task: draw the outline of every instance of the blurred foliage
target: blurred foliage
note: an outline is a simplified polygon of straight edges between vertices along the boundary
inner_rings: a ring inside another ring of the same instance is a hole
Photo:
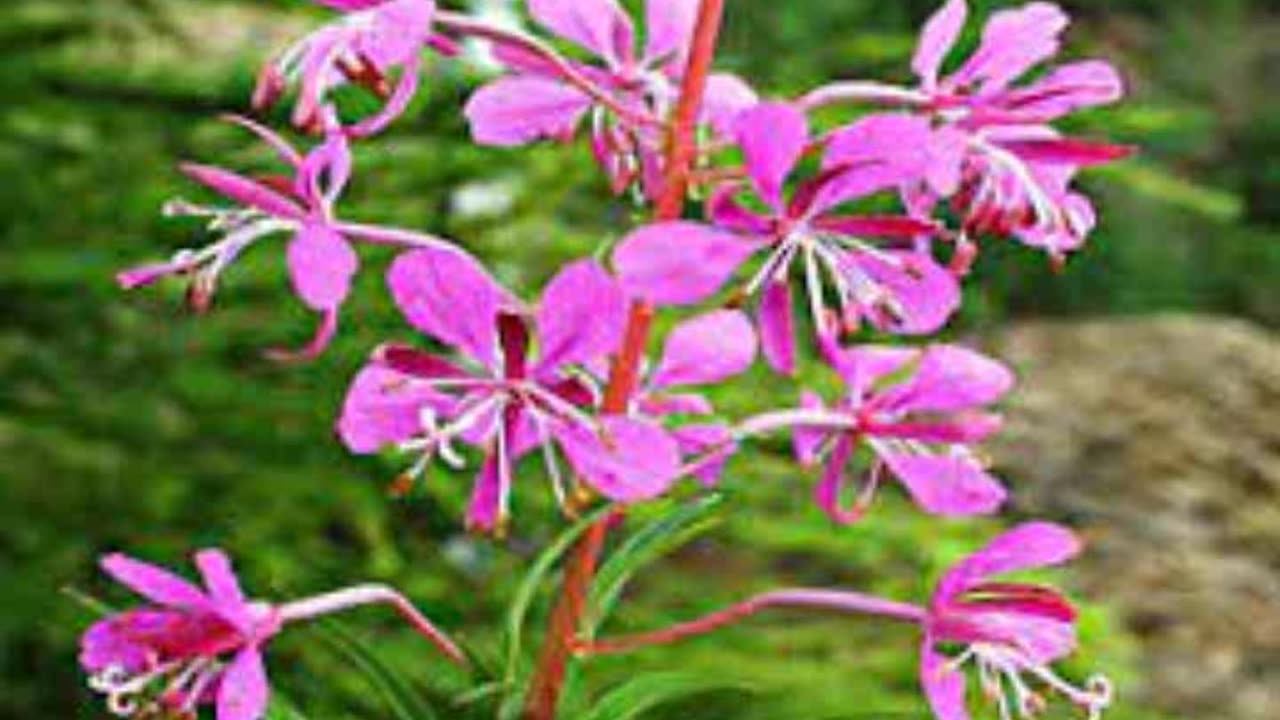
[[[166,197],[193,191],[172,168],[177,157],[264,169],[270,159],[242,133],[213,121],[213,113],[243,108],[258,62],[317,19],[293,1],[129,0],[8,0],[0,6],[0,89],[7,101],[0,109],[0,372],[0,445],[5,502],[0,511],[0,575],[5,581],[0,627],[0,718],[102,717],[74,665],[75,636],[93,615],[62,588],[125,602],[93,569],[97,554],[117,547],[178,567],[192,547],[216,543],[232,552],[257,595],[285,598],[367,578],[395,583],[445,627],[456,628],[486,667],[502,661],[501,617],[525,568],[555,534],[556,519],[535,469],[517,491],[515,533],[501,544],[458,534],[468,478],[439,473],[412,499],[390,502],[383,491],[400,460],[348,457],[329,433],[346,382],[376,341],[411,337],[380,290],[387,254],[370,251],[339,342],[321,361],[304,368],[278,368],[261,359],[262,347],[305,340],[311,319],[288,299],[278,242],[252,252],[229,273],[213,314],[189,318],[174,284],[124,297],[111,282],[115,269],[200,241],[195,228],[156,215]],[[1082,0],[1066,3],[1082,17],[1069,53],[1114,56],[1131,76],[1135,102],[1079,120],[1077,130],[1142,144],[1141,158],[1086,180],[1103,211],[1103,225],[1086,251],[1057,276],[1033,253],[997,244],[986,253],[958,331],[982,331],[1026,315],[1132,313],[1177,308],[1233,313],[1280,325],[1280,169],[1279,20],[1263,1]],[[566,258],[599,250],[631,219],[627,206],[607,199],[583,149],[483,150],[468,145],[457,108],[478,78],[451,66],[438,69],[412,113],[386,137],[358,149],[358,174],[345,206],[348,217],[425,228],[464,240],[515,288],[532,289]],[[795,472],[781,440],[735,460],[729,471],[721,525],[632,583],[612,630],[652,628],[780,583],[842,585],[921,599],[937,571],[997,529],[996,521],[952,524],[925,519],[889,491],[870,521],[836,532],[809,502],[810,480]],[[590,674],[574,673],[577,707],[645,670],[679,670],[730,681],[753,692],[717,691],[657,709],[645,717],[927,717],[914,680],[914,638],[909,630],[841,618],[768,617],[674,648],[590,662]],[[875,75],[903,80],[916,26],[932,1],[806,0],[805,3],[732,3],[723,64],[782,96],[823,78]],[[322,626],[289,633],[271,648],[272,677],[307,718],[397,717],[368,675],[352,671],[351,637],[450,717],[482,716],[483,694],[464,707],[450,704],[473,680],[445,667],[391,619],[370,610],[343,620],[347,643]],[[1086,615],[1085,651],[1073,669],[1103,667],[1128,684],[1133,648],[1100,607]],[[730,415],[790,398],[794,390],[759,372],[717,398]],[[1150,716],[1123,704],[1113,717],[1136,720]],[[540,625],[547,598],[535,594],[532,622]],[[502,197],[496,209],[468,199]]]

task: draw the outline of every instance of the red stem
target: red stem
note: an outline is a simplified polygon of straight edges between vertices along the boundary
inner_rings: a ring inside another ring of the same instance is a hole
[[[555,720],[568,663],[572,658],[589,591],[612,518],[607,515],[590,528],[578,542],[567,562],[560,595],[550,617],[548,629],[531,684],[524,711],[524,720]],[[724,0],[701,0],[688,63],[682,82],[680,95],[671,122],[662,192],[656,204],[655,219],[662,222],[678,219],[682,214],[693,162],[697,155],[696,127],[720,29]],[[636,300],[630,309],[623,345],[612,367],[602,409],[607,414],[625,413],[636,384],[647,343],[654,310],[650,303]]]

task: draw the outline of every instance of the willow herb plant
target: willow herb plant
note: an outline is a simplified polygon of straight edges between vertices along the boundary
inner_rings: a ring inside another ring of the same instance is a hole
[[[853,344],[868,334],[920,339],[941,330],[961,305],[961,284],[989,239],[1011,237],[1061,262],[1084,243],[1097,218],[1089,200],[1072,186],[1080,169],[1122,158],[1128,148],[1065,136],[1052,123],[1076,110],[1118,101],[1123,87],[1113,66],[1096,59],[1040,69],[1058,50],[1069,19],[1058,6],[1040,1],[993,14],[968,58],[951,57],[969,15],[966,0],[949,0],[925,25],[912,64],[914,86],[840,79],[793,99],[763,99],[741,78],[712,71],[725,0],[648,0],[641,23],[614,0],[527,0],[527,11],[549,40],[437,7],[432,0],[320,0],[335,16],[264,66],[252,102],[258,111],[293,97],[292,122],[317,140],[303,151],[248,117],[229,118],[275,151],[284,173],[255,178],[210,165],[185,164],[185,174],[227,200],[215,208],[174,200],[168,214],[204,218],[215,242],[120,274],[124,288],[185,275],[193,307],[206,308],[221,275],[248,246],[282,236],[294,293],[318,318],[313,339],[300,349],[272,351],[282,361],[315,359],[335,335],[364,244],[398,251],[386,280],[406,322],[444,351],[421,349],[406,336],[377,348],[352,382],[336,426],[353,454],[397,449],[407,457],[400,485],[411,484],[436,460],[459,468],[480,457],[464,522],[476,533],[504,533],[520,458],[539,455],[571,534],[558,596],[531,676],[503,687],[514,714],[533,720],[556,718],[570,662],[699,635],[773,607],[800,607],[876,617],[919,627],[921,688],[939,720],[965,720],[968,667],[1002,720],[1039,714],[1055,694],[1097,719],[1113,698],[1105,678],[1072,683],[1051,668],[1075,648],[1075,609],[1050,587],[999,579],[1004,573],[1060,563],[1080,552],[1071,530],[1041,521],[1017,526],[950,569],[924,605],[875,597],[844,588],[777,589],[669,628],[622,637],[599,637],[596,574],[610,532],[625,525],[626,510],[690,481],[714,489],[729,456],[761,435],[790,433],[799,465],[817,468],[813,497],[839,526],[859,521],[885,479],[897,480],[924,514],[956,518],[995,513],[1007,496],[974,447],[1001,428],[993,407],[1015,384],[1008,368],[972,350],[948,344]],[[534,300],[501,285],[458,243],[429,234],[344,220],[337,207],[352,170],[351,143],[370,142],[402,113],[418,88],[425,53],[458,58],[461,41],[485,41],[505,73],[477,90],[463,108],[475,142],[496,147],[584,136],[612,190],[648,207],[649,223],[628,230],[603,264],[591,252],[564,266]],[[246,599],[223,553],[205,549],[194,556],[205,587],[119,553],[103,558],[103,569],[150,604],[108,616],[84,633],[81,662],[112,713],[122,717],[195,717],[202,705],[214,705],[217,720],[258,720],[270,706],[263,654],[270,639],[297,622],[375,602],[391,606],[448,661],[467,663],[460,647],[390,587],[363,585],[281,604]],[[805,347],[838,375],[843,389],[831,398],[803,389],[796,406],[725,420],[697,388],[728,382],[762,358],[778,374],[793,377]],[[377,112],[344,125],[332,91],[343,85],[361,86],[382,100]],[[646,358],[655,312],[689,312],[666,337],[660,357]],[[823,107],[844,124],[815,128],[810,116]],[[894,212],[866,213],[867,197]]]

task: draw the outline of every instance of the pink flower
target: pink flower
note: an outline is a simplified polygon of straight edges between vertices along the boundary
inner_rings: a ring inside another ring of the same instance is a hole
[[[1060,564],[1079,554],[1081,543],[1069,529],[1049,523],[1026,523],[996,537],[990,544],[951,568],[941,579],[928,608],[921,662],[921,680],[932,709],[939,720],[970,720],[965,705],[966,680],[959,669],[970,660],[978,667],[984,693],[998,705],[1001,720],[1039,715],[1045,708],[1045,699],[1028,685],[1023,676],[1029,676],[1087,711],[1089,719],[1096,720],[1112,700],[1112,689],[1104,677],[1091,677],[1082,689],[1069,683],[1051,670],[1051,664],[1071,653],[1076,646],[1075,611],[1067,599],[1054,589],[1033,584],[992,581],[992,577],[1011,572]],[[958,646],[961,652],[950,660],[941,654],[940,646]]]
[[[757,254],[766,255],[762,265],[741,291],[741,298],[760,296],[758,315],[765,357],[777,371],[792,372],[796,361],[790,287],[793,268],[797,266],[807,289],[807,304],[820,335],[832,333],[824,300],[829,285],[838,299],[843,326],[851,329],[864,320],[881,330],[910,334],[932,333],[943,325],[959,304],[957,281],[914,243],[916,238],[936,231],[935,224],[898,216],[860,216],[836,211],[840,205],[882,190],[896,188],[915,168],[891,141],[866,146],[866,156],[831,168],[799,184],[788,199],[784,190],[811,142],[807,121],[801,111],[784,104],[766,103],[740,114],[736,126],[752,188],[768,210],[762,214],[739,202],[740,184],[726,185],[711,199],[709,211],[718,228],[687,222],[657,224],[642,228],[623,240],[613,257],[627,291],[662,304],[693,304],[717,292],[742,264]],[[894,123],[893,119],[878,118],[871,122]]]
[[[418,87],[422,53],[428,46],[452,52],[448,43],[431,31],[436,8],[435,0],[316,0],[343,13],[342,17],[306,36],[264,68],[254,93],[254,105],[258,110],[270,106],[283,94],[290,82],[298,81],[300,88],[292,119],[299,128],[322,131],[327,97],[337,87],[352,82],[367,86],[387,101],[380,111],[350,127],[347,132],[355,136],[366,136],[379,132],[402,113],[412,99]],[[393,91],[389,85],[389,77],[398,68],[400,75]]]
[[[333,209],[350,176],[351,157],[345,136],[332,128],[325,141],[303,156],[277,135],[245,118],[230,118],[261,137],[289,167],[292,176],[254,179],[217,167],[191,163],[182,166],[183,173],[236,204],[232,207],[208,207],[177,200],[165,205],[166,215],[207,218],[209,231],[223,235],[222,239],[198,250],[182,249],[169,261],[132,268],[117,274],[119,284],[129,290],[171,275],[192,275],[188,298],[191,306],[202,312],[209,307],[221,274],[247,248],[267,236],[284,233],[292,236],[286,250],[288,271],[293,288],[302,303],[322,317],[311,341],[300,351],[273,351],[281,359],[313,359],[329,344],[337,329],[338,313],[349,292],[359,262],[348,238],[382,244],[447,246],[442,241],[397,230],[386,230],[336,220]]]
[[[499,530],[507,518],[514,465],[519,458],[540,447],[559,499],[567,492],[554,450],[558,446],[575,470],[600,493],[615,501],[632,502],[662,494],[678,473],[679,451],[675,441],[655,422],[638,418],[594,416],[599,390],[582,369],[617,349],[626,317],[626,299],[613,279],[594,260],[570,264],[549,283],[537,308],[526,310],[471,258],[438,250],[418,250],[398,257],[388,274],[391,291],[404,316],[419,330],[458,351],[460,362],[401,346],[382,347],[351,386],[337,429],[350,450],[365,454],[392,445],[421,455],[409,476],[416,476],[435,455],[455,465],[462,462],[451,444],[458,440],[482,449],[486,456],[475,484],[467,517],[471,528]]]
[[[92,625],[82,636],[80,659],[93,689],[106,695],[110,713],[122,717],[195,717],[197,705],[216,705],[217,720],[256,720],[265,714],[270,695],[261,649],[286,625],[369,604],[386,604],[454,662],[466,664],[461,651],[405,598],[385,585],[361,585],[280,605],[247,600],[224,552],[211,548],[196,553],[195,562],[206,588],[202,589],[160,567],[117,554],[105,556],[100,563],[106,573],[153,604],[117,613]]]
[[[115,614],[93,625],[83,636],[80,659],[83,668],[92,675],[90,686],[107,695],[109,710],[119,717],[141,716],[160,708],[180,714],[193,714],[197,704],[216,704],[218,720],[255,720],[264,714],[270,694],[260,650],[281,629],[283,622],[277,610],[268,604],[246,600],[223,552],[205,549],[194,557],[206,588],[201,589],[163,569],[120,555],[105,556],[101,567],[115,579],[155,604]]]
[[[684,416],[704,418],[715,412],[706,396],[690,391],[693,387],[718,383],[746,371],[755,360],[757,339],[749,321],[740,311],[716,310],[685,321],[674,328],[668,335],[658,364],[647,376],[635,395],[632,412],[638,416],[655,420]],[[715,484],[736,446],[730,429],[722,423],[701,421],[681,425],[671,431],[686,458],[695,459],[691,472],[705,485]]]
[[[696,15],[698,0],[648,0],[646,7],[646,38],[639,56],[636,52],[636,32],[631,19],[616,0],[531,0],[527,5],[532,16],[543,28],[595,55],[600,64],[567,63],[570,79],[564,69],[513,44],[497,42],[494,55],[513,72],[478,89],[465,108],[474,139],[482,145],[517,146],[542,138],[570,139],[585,117],[591,116],[593,151],[618,192],[638,181],[653,197],[660,182],[663,133],[662,123],[675,105]],[[709,79],[702,120],[724,134],[737,112],[757,102],[755,93],[739,78],[726,74],[712,74]]]
[[[1120,159],[1131,153],[1131,148],[1064,137],[1049,124],[1077,110],[1117,102],[1125,92],[1118,72],[1106,61],[1089,60],[1060,65],[1022,87],[1014,83],[1057,53],[1070,19],[1057,5],[1039,1],[991,15],[977,51],[948,76],[941,69],[957,42],[969,13],[966,0],[949,0],[925,25],[912,65],[921,83],[917,89],[894,88],[873,83],[835,83],[812,92],[802,103],[811,107],[842,99],[861,99],[905,105],[927,122],[928,138],[916,141],[924,164],[920,178],[907,189],[908,202],[918,213],[931,213],[939,199],[948,199],[964,221],[955,266],[963,271],[973,258],[972,237],[980,234],[1015,235],[1027,244],[1044,249],[1057,260],[1080,246],[1097,221],[1088,199],[1070,188],[1079,169]],[[859,139],[837,131],[832,138],[827,160],[839,162],[859,153]]]
[[[800,410],[764,414],[743,422],[739,432],[751,435],[781,427],[794,427],[795,454],[803,464],[813,464],[825,457],[825,469],[815,495],[818,504],[838,523],[856,522],[870,505],[884,472],[903,483],[917,505],[929,513],[945,516],[967,516],[995,512],[1006,499],[1006,490],[989,474],[971,447],[999,429],[1001,417],[982,410],[1005,395],[1013,385],[1012,373],[995,361],[961,347],[939,345],[917,350],[870,346],[843,350],[826,341],[826,354],[845,383],[846,394],[830,408],[817,395],[806,390]],[[851,506],[845,507],[848,466],[854,462],[860,445],[870,449],[875,459]]]

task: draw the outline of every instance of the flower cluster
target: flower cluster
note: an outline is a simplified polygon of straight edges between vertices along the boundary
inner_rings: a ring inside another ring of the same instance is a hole
[[[740,77],[710,71],[721,0],[647,0],[641,25],[615,0],[528,0],[528,14],[549,40],[437,7],[433,0],[318,0],[339,15],[265,65],[251,102],[261,112],[293,94],[292,124],[318,140],[304,152],[252,119],[230,117],[273,150],[287,174],[256,177],[202,164],[184,164],[184,173],[231,204],[214,208],[175,199],[166,214],[204,218],[219,240],[118,275],[128,289],[175,275],[190,276],[190,305],[207,309],[221,274],[246,248],[272,235],[285,235],[288,275],[297,297],[320,318],[312,339],[299,350],[272,352],[280,360],[315,359],[330,343],[359,265],[358,245],[396,249],[385,283],[402,317],[430,343],[392,341],[375,348],[348,388],[336,431],[350,452],[407,454],[399,487],[414,483],[432,462],[475,467],[466,526],[498,535],[510,524],[521,459],[537,455],[566,517],[601,499],[618,509],[655,498],[688,481],[715,486],[737,449],[763,433],[790,433],[800,466],[817,466],[816,504],[840,525],[867,514],[882,479],[893,478],[929,514],[954,518],[995,513],[1008,494],[975,447],[1001,428],[996,405],[1013,387],[1013,374],[996,360],[954,344],[888,344],[892,338],[922,338],[943,331],[962,304],[962,285],[988,237],[1013,237],[1061,262],[1082,247],[1097,221],[1093,205],[1072,183],[1082,169],[1125,157],[1129,148],[1066,136],[1052,124],[1074,111],[1117,101],[1124,93],[1117,71],[1094,59],[1038,70],[1057,53],[1069,19],[1057,5],[1038,1],[993,14],[970,57],[950,62],[969,15],[966,0],[949,0],[926,24],[913,61],[914,87],[843,79],[791,99],[764,99]],[[542,140],[571,141],[586,124],[590,149],[611,190],[657,206],[654,221],[630,230],[602,263],[598,255],[564,264],[534,301],[506,288],[458,243],[429,234],[344,220],[336,207],[352,173],[351,143],[375,136],[404,113],[422,80],[423,56],[455,57],[463,40],[487,41],[501,74],[475,91],[462,110],[475,143],[509,148]],[[1097,716],[1111,699],[1105,680],[1075,687],[1048,668],[1074,648],[1074,609],[1051,588],[988,580],[1005,572],[1061,562],[1080,550],[1074,535],[1055,524],[1031,523],[1010,531],[947,573],[927,608],[833,590],[777,590],[699,621],[641,636],[576,644],[580,654],[612,652],[699,633],[774,604],[837,608],[916,623],[924,635],[921,683],[939,720],[966,719],[962,666],[972,663],[1003,718],[1034,715],[1045,705],[1028,676]],[[220,552],[196,556],[207,590],[148,565],[112,554],[103,568],[154,604],[104,619],[85,634],[82,663],[115,714],[192,713],[199,704],[216,703],[219,720],[256,720],[267,706],[261,647],[288,623],[368,602],[388,602],[450,657],[462,655],[393,590],[369,585],[283,605],[247,601]],[[811,358],[842,381],[837,398],[802,388],[797,404],[735,421],[722,417],[702,390],[750,371],[758,353],[779,377],[796,377]],[[380,98],[378,111],[348,123],[333,90],[346,84]],[[645,358],[653,313],[672,307],[696,310],[672,323],[654,363]],[[815,109],[853,107],[843,121],[819,127]],[[705,201],[694,217],[679,216],[695,185]],[[565,582],[590,582],[590,560]]]

